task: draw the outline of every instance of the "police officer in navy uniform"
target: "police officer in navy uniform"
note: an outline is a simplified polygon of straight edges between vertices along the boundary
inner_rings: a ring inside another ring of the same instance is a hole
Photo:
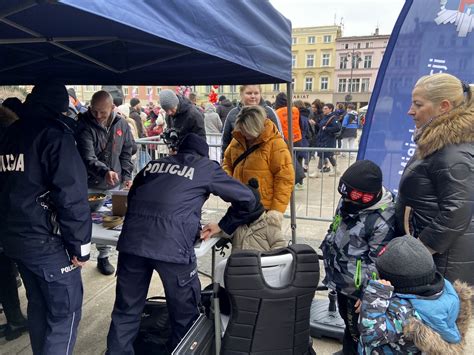
[[[230,235],[238,226],[254,219],[263,212],[250,189],[225,173],[218,163],[208,158],[209,147],[204,139],[193,133],[188,133],[182,140],[177,149],[177,154],[149,162],[136,177],[128,196],[127,212],[117,248],[119,252],[116,297],[111,324],[107,339],[108,354],[133,354],[133,342],[136,337],[153,270],[158,272],[164,287],[171,322],[172,338],[168,346],[172,350],[188,330],[198,315],[198,304],[200,300],[200,284],[198,276],[194,244],[200,228],[201,208],[211,193],[232,204],[219,223],[220,228]]]
[[[16,261],[25,285],[28,301],[28,324],[32,349],[34,355],[72,354],[76,338],[81,312],[83,293],[80,268],[89,258],[91,232],[90,210],[87,199],[87,176],[84,164],[77,151],[73,133],[61,119],[68,108],[68,95],[65,86],[53,83],[35,85],[19,113],[20,119],[7,128],[0,140],[0,237],[6,255]]]

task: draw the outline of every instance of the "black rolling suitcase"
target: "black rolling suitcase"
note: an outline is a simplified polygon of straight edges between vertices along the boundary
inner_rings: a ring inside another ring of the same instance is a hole
[[[210,319],[204,314],[200,314],[198,318],[172,353],[172,355],[207,355],[214,354],[215,342],[214,333],[215,335],[214,325],[214,321]]]

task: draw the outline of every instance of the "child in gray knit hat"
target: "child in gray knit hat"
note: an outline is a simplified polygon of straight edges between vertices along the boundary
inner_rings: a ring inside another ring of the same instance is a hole
[[[464,346],[463,338],[468,328],[471,313],[471,291],[468,286],[457,281],[453,285],[437,271],[431,254],[419,240],[411,236],[407,235],[392,240],[379,253],[376,264],[380,279],[370,281],[363,294],[359,326],[360,333],[359,354],[422,354],[461,354]]]

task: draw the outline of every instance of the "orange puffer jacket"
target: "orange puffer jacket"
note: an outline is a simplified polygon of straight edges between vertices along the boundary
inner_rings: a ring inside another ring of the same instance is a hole
[[[248,149],[245,139],[241,133],[237,131],[233,131],[233,138],[224,155],[223,168],[230,175],[245,184],[253,177],[257,178],[259,185],[259,190],[261,197],[261,201],[266,210],[276,210],[283,213],[286,209],[288,205],[295,180],[294,168],[291,155],[287,146],[276,127],[271,120],[266,119],[263,133],[259,136],[254,144],[260,144],[260,147],[249,155],[233,169],[233,162]]]
[[[292,121],[293,127],[292,125],[293,135],[293,142],[297,142],[302,140],[302,135],[299,121],[300,115],[299,111],[296,107],[292,107]],[[286,141],[288,141],[288,112],[287,107],[282,107],[278,109],[277,108],[276,112],[280,120],[282,126],[282,130],[285,137]]]

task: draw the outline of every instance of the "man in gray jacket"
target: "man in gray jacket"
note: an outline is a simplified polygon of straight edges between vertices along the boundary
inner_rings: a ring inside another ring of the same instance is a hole
[[[90,109],[85,113],[79,115],[82,129],[78,135],[78,148],[87,169],[88,177],[88,186],[91,192],[105,192],[112,190],[119,189],[121,184],[125,188],[129,188],[132,183],[133,164],[131,159],[133,146],[133,139],[127,122],[114,112],[113,97],[107,92],[102,90],[97,92],[92,96]],[[111,246],[98,244],[99,256],[97,265],[100,272],[105,275],[112,275],[115,270],[108,260]]]

